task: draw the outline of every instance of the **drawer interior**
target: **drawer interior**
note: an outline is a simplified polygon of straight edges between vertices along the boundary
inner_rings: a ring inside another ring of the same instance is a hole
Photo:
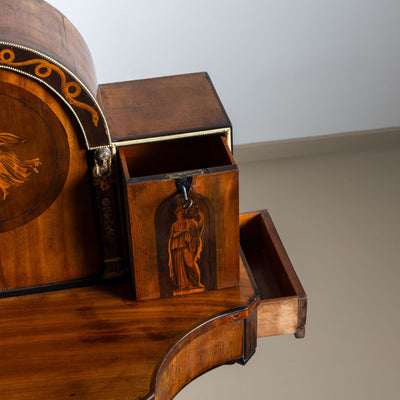
[[[195,170],[204,169],[209,169],[226,166],[230,167],[236,165],[228,146],[225,137],[220,135],[208,135],[165,141],[137,144],[119,148],[119,151],[124,172],[126,178],[133,178]]]
[[[263,220],[261,213],[254,213],[241,216],[240,221],[240,243],[247,262],[255,280],[260,293],[261,300],[282,297],[296,296],[296,292],[283,265],[274,242]]]
[[[307,296],[290,261],[267,210],[240,215],[240,240],[244,261],[248,266],[260,294],[260,304],[257,311],[257,336],[262,337],[293,333],[298,338],[304,338],[307,307]]]

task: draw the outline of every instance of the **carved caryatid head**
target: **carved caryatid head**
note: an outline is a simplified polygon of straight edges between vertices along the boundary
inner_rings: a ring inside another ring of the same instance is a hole
[[[11,187],[16,187],[20,186],[28,180],[32,172],[39,173],[38,167],[39,167],[41,163],[39,158],[28,160],[21,160],[10,148],[24,142],[22,138],[10,133],[0,133],[0,189],[3,194],[2,200],[5,200]]]

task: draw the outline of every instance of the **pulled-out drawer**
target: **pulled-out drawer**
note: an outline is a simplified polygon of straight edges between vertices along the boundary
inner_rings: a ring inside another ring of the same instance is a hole
[[[258,321],[257,336],[262,337],[293,333],[298,338],[304,337],[307,305],[307,296],[290,261],[272,221],[267,211],[264,210],[240,215],[240,240],[242,251],[242,257],[252,273],[260,295],[260,304],[258,308]]]

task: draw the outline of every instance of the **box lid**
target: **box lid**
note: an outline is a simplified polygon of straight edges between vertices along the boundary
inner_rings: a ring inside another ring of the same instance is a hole
[[[113,143],[117,146],[185,137],[210,134],[224,134],[231,147],[231,124],[212,83],[209,76],[206,72],[187,74],[99,85],[98,97],[108,122]]]

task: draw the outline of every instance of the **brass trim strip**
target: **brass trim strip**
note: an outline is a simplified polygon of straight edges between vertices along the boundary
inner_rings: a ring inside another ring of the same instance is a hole
[[[114,142],[113,144],[117,147],[121,147],[131,145],[147,143],[158,142],[162,141],[179,139],[184,138],[190,137],[203,136],[222,133],[226,135],[229,148],[232,152],[232,136],[231,127],[221,128],[209,130],[183,133],[168,135],[146,138],[126,140],[127,141]]]

